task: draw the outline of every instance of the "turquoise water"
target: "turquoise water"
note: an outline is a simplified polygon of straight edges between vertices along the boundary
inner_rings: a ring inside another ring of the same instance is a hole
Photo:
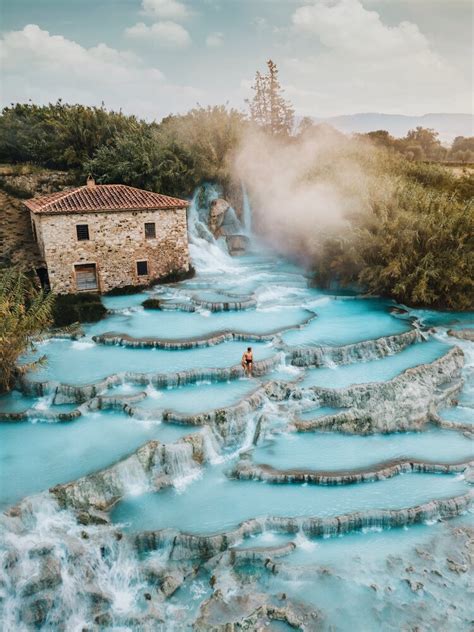
[[[16,413],[23,412],[28,409],[33,409],[39,412],[47,410],[57,413],[67,412],[76,407],[72,404],[64,404],[55,406],[51,406],[51,397],[27,397],[17,390],[14,390],[4,395],[0,396],[0,413]]]
[[[232,406],[269,380],[298,381],[302,386],[316,385],[339,388],[351,384],[388,381],[408,368],[437,359],[456,343],[465,353],[464,383],[457,406],[439,411],[443,418],[472,424],[474,406],[472,344],[447,337],[442,328],[435,338],[385,358],[343,366],[301,370],[284,363],[260,378],[191,384],[167,389],[123,383],[104,392],[108,395],[146,394],[144,399],[133,404],[142,420],[117,411],[97,411],[63,423],[34,421],[0,424],[0,475],[0,505],[2,509],[49,488],[108,467],[153,438],[169,444],[191,432],[204,432],[204,466],[191,470],[179,449],[170,449],[170,466],[176,486],[123,498],[110,514],[113,521],[132,532],[170,528],[201,534],[224,531],[249,518],[268,516],[322,517],[377,508],[394,509],[464,493],[470,488],[461,475],[403,474],[387,480],[350,486],[328,487],[299,484],[277,485],[229,478],[241,451],[252,451],[252,460],[282,469],[297,468],[340,470],[363,467],[389,459],[413,458],[449,462],[473,458],[473,442],[459,432],[430,427],[426,432],[363,436],[328,433],[296,433],[288,431],[295,418],[308,419],[340,411],[304,399],[264,400],[261,407],[242,418],[232,419],[219,415],[216,433],[194,427],[160,423],[162,410],[171,409],[186,415]],[[86,337],[78,341],[51,340],[39,346],[38,352],[47,355],[48,365],[27,377],[33,381],[52,380],[67,384],[87,384],[116,373],[132,372],[153,374],[237,365],[248,343],[235,341],[189,350],[134,349],[93,343],[92,335],[112,331],[138,337],[185,339],[227,329],[260,334],[301,324],[301,328],[281,335],[288,345],[349,344],[409,330],[412,315],[429,324],[463,326],[470,321],[466,315],[416,311],[401,319],[390,314],[391,301],[332,296],[310,287],[300,268],[269,256],[248,256],[232,260],[214,244],[193,244],[191,250],[199,274],[192,280],[127,296],[102,298],[108,309],[120,311],[95,324],[85,326]],[[355,632],[425,628],[407,612],[418,613],[420,603],[404,581],[393,583],[394,556],[403,556],[402,570],[421,563],[415,548],[428,545],[433,533],[449,544],[451,536],[446,525],[423,525],[415,529],[351,535],[328,540],[310,541],[301,534],[284,535],[267,532],[241,542],[239,547],[274,546],[293,539],[298,548],[284,560],[284,569],[274,576],[262,567],[252,567],[243,589],[230,568],[211,569],[193,561],[197,570],[163,606],[166,630],[190,630],[202,602],[213,593],[208,579],[215,571],[219,589],[232,596],[242,590],[284,593],[325,612],[327,629]],[[144,612],[144,592],[156,589],[137,579],[137,561],[126,547],[115,560],[93,557],[94,547],[100,539],[101,527],[95,527],[89,544],[71,525],[74,517],[47,509],[34,536],[27,533],[23,545],[26,573],[31,567],[29,548],[40,545],[46,536],[58,544],[64,577],[70,578],[67,590],[54,592],[59,601],[70,599],[66,610],[83,616],[85,597],[74,597],[83,592],[84,577],[94,585],[107,586],[114,596],[112,629],[140,629],[125,618]],[[151,295],[183,304],[192,298],[219,301],[229,293],[254,297],[257,307],[240,312],[144,311],[141,302]],[[0,412],[18,412],[33,408],[40,413],[68,411],[73,405],[52,406],[53,397],[29,398],[16,391],[0,398]],[[446,611],[445,602],[461,603],[463,575],[452,577],[443,594],[427,575],[427,602],[432,612]],[[282,353],[278,339],[252,344],[256,360]],[[81,558],[65,552],[75,534],[79,539]],[[84,614],[79,626],[94,628],[93,616]],[[164,550],[155,553],[165,565],[169,563]],[[253,445],[255,427],[260,420],[257,446]],[[20,540],[16,533],[9,538],[7,547]],[[431,629],[451,629],[432,623]],[[56,629],[69,629],[62,620]],[[310,566],[331,570],[313,572]],[[304,324],[312,313],[317,318]]]
[[[308,370],[306,376],[302,382],[302,386],[320,386],[332,388],[342,388],[351,384],[388,381],[407,369],[422,364],[432,362],[446,353],[450,347],[436,339],[410,346],[399,353],[375,360],[342,366],[316,368]]]
[[[336,345],[342,345],[369,339],[374,339],[387,335],[404,332],[409,328],[408,323],[392,316],[388,311],[390,304],[379,299],[372,299],[360,300],[347,298],[339,299],[323,296],[313,300],[309,299],[307,304],[318,313],[318,318],[302,330],[288,332],[283,335],[283,340],[289,345],[309,345],[313,344]]]
[[[5,484],[1,486],[0,503],[1,508],[20,501],[23,497],[41,491],[59,483],[67,482],[108,466],[132,452],[148,440],[155,439],[165,442],[171,442],[193,431],[188,427],[133,419],[121,413],[105,411],[98,411],[84,416],[70,423],[36,423],[26,422],[11,424],[0,424],[0,471]]]
[[[39,346],[39,352],[48,356],[47,364],[32,374],[31,379],[35,381],[52,380],[68,384],[87,384],[116,373],[130,372],[157,373],[168,373],[198,368],[229,367],[240,363],[241,357],[246,348],[246,343],[231,341],[212,347],[201,347],[189,350],[174,350],[142,349],[129,348],[116,345],[103,345],[88,341],[51,340]],[[252,343],[255,360],[263,359],[275,354],[275,350],[265,343]]]
[[[472,611],[470,580],[465,573],[453,580],[452,573],[446,570],[446,557],[449,546],[455,539],[450,528],[472,525],[472,518],[462,517],[447,523],[439,523],[431,526],[419,525],[405,529],[353,534],[345,536],[314,541],[296,537],[297,548],[294,553],[280,560],[281,566],[278,574],[262,574],[254,589],[273,594],[284,591],[289,599],[302,599],[321,611],[334,630],[358,632],[372,632],[422,629],[450,631],[469,630]],[[421,582],[422,589],[412,591],[407,581]]]
[[[247,311],[227,312],[218,312],[211,315],[208,311],[195,312],[191,318],[187,312],[151,310],[139,310],[126,315],[114,315],[88,328],[88,332],[94,335],[110,331],[116,331],[139,337],[152,337],[170,339],[178,339],[201,336],[202,337],[218,331],[227,330],[238,332],[263,334],[301,324],[311,315],[307,310],[297,307],[260,309],[256,318],[254,313],[250,318]]]
[[[363,436],[351,435],[347,436],[336,433],[291,433],[282,435],[266,442],[253,452],[253,460],[258,463],[264,463],[279,469],[297,468],[319,470],[341,470],[365,467],[385,461],[407,457],[436,462],[453,462],[474,459],[474,442],[457,432],[433,429],[416,433],[400,433],[396,435],[383,435]]]
[[[170,409],[182,413],[193,414],[231,405],[238,403],[241,399],[256,390],[260,384],[256,379],[243,378],[238,380],[214,384],[199,383],[177,388],[159,390],[151,388],[147,389],[147,398],[137,404],[137,409]]]
[[[168,489],[163,491],[125,499],[113,510],[112,517],[115,523],[127,523],[132,531],[173,528],[192,533],[211,533],[224,531],[235,527],[241,522],[249,518],[268,515],[304,517],[313,516],[323,517],[376,508],[400,508],[415,505],[432,499],[434,495],[439,498],[465,493],[468,487],[464,481],[453,475],[407,474],[390,479],[362,485],[335,487],[300,485],[287,486],[267,484],[263,482],[228,480],[221,466],[216,466],[181,492]]]
[[[333,408],[325,406],[315,408],[314,407],[302,410],[297,414],[298,418],[305,420],[307,419],[311,419],[327,415],[333,415],[343,411],[345,409]]]

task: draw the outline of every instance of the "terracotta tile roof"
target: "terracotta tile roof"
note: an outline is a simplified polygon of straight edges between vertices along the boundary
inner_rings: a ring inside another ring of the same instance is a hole
[[[188,201],[120,184],[112,184],[110,185],[102,185],[84,186],[23,201],[25,205],[34,213],[55,214],[89,212],[102,212],[122,210],[163,209],[181,208],[189,205]]]

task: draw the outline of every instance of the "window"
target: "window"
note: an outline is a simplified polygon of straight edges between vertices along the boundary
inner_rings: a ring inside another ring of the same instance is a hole
[[[140,276],[144,276],[148,275],[148,262],[146,261],[138,261],[136,262],[137,270],[137,275]]]
[[[97,290],[98,286],[97,281],[97,273],[95,264],[80,264],[75,266],[76,281],[77,291],[90,290]]]
[[[37,242],[38,240],[37,236],[36,225],[34,221],[33,219],[31,224],[33,236],[34,241]]]
[[[145,235],[146,239],[152,239],[156,238],[156,224],[154,223],[145,223]]]
[[[76,226],[77,240],[79,241],[88,240],[90,239],[89,234],[89,226],[86,224],[78,224]]]

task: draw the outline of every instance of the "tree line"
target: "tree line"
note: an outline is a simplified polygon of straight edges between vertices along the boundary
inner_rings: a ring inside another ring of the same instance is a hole
[[[326,284],[335,279],[340,284],[357,283],[369,292],[387,295],[409,304],[466,309],[473,305],[474,223],[473,209],[474,177],[470,172],[459,174],[430,161],[471,161],[474,150],[474,138],[457,137],[449,149],[443,148],[434,130],[416,128],[400,140],[381,130],[346,140],[355,146],[361,141],[371,147],[381,185],[388,177],[396,184],[385,200],[369,196],[366,213],[350,218],[350,229],[337,235],[318,235],[318,248],[305,253],[311,261],[317,283]],[[65,104],[61,101],[48,105],[16,104],[4,109],[0,117],[0,162],[30,164],[76,172],[78,182],[83,182],[85,175],[92,173],[99,183],[122,183],[179,196],[189,196],[197,185],[205,181],[217,182],[225,187],[232,182],[232,157],[245,133],[256,128],[287,143],[296,143],[315,134],[317,127],[308,117],[295,123],[294,108],[285,98],[275,63],[269,59],[265,72],[256,72],[252,98],[248,102],[248,114],[225,106],[197,107],[182,115],[170,115],[159,122],[149,122],[101,107]],[[311,178],[321,177],[316,164]],[[327,168],[339,169],[334,163]]]

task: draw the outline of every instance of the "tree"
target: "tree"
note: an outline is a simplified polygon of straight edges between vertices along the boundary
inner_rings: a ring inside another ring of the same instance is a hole
[[[414,130],[410,130],[405,138],[400,140],[404,147],[403,152],[412,152],[414,147],[420,147],[423,156],[417,157],[418,149],[415,153],[415,159],[419,159],[423,157],[434,160],[441,158],[444,152],[438,137],[438,133],[434,130],[417,126]]]
[[[32,280],[22,268],[13,267],[0,270],[0,392],[7,391],[12,385],[14,377],[18,370],[17,359],[28,351],[34,350],[34,341],[52,324],[52,312],[54,304],[54,297],[53,293],[47,294],[36,288]],[[43,362],[44,358],[40,359],[21,366],[21,372],[33,369]]]
[[[267,61],[267,73],[263,74],[257,71],[253,87],[254,95],[252,99],[247,101],[249,105],[251,119],[266,131],[274,135],[289,135],[293,129],[294,119],[294,111],[290,103],[283,98],[283,91],[278,78],[278,69],[275,63],[271,59]]]
[[[378,130],[372,131],[366,134],[362,135],[366,137],[372,142],[378,146],[384,147],[389,149],[395,147],[395,139],[390,135],[388,131],[384,130]]]

